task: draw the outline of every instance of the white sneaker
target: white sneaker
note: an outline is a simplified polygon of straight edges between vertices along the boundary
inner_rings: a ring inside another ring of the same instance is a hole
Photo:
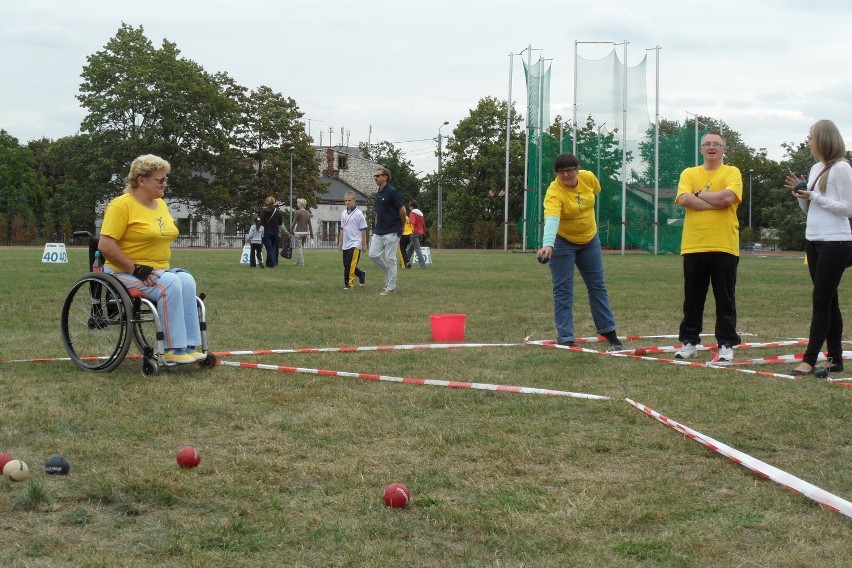
[[[718,361],[729,362],[733,362],[733,348],[728,346],[720,346],[718,356]]]
[[[675,355],[675,359],[685,359],[695,357],[697,353],[697,347],[688,342],[684,342],[680,349],[676,351]]]

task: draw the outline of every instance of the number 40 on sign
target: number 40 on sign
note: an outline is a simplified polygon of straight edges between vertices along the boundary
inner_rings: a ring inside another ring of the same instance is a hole
[[[64,243],[46,243],[45,246],[42,258],[42,263],[67,263],[68,261],[66,248]]]

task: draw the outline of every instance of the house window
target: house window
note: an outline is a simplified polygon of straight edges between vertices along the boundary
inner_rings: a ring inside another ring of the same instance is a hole
[[[323,221],[321,228],[320,237],[323,242],[333,244],[337,244],[337,240],[339,235],[338,230],[339,232],[340,223],[336,221]]]
[[[348,167],[348,156],[344,155],[338,155],[337,158],[337,169],[341,170],[342,169],[347,169]]]
[[[188,235],[191,230],[191,218],[176,218],[174,220],[177,227],[180,235]]]

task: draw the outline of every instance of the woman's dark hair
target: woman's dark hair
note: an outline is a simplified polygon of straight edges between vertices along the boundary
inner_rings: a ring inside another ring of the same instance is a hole
[[[558,155],[555,159],[554,164],[554,171],[567,168],[579,168],[579,162],[578,158],[574,155],[570,153],[563,153]]]
[[[417,200],[413,200],[409,202],[409,206],[412,210],[413,209],[419,208],[419,204]]]

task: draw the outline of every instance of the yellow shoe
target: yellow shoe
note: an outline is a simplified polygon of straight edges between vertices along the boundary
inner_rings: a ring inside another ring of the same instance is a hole
[[[164,355],[165,364],[169,366],[179,364],[192,364],[196,362],[196,359],[192,356],[184,351],[167,351]]]
[[[193,350],[187,349],[187,354],[195,359],[193,360],[196,361],[201,361],[205,359],[208,356],[201,352]]]

